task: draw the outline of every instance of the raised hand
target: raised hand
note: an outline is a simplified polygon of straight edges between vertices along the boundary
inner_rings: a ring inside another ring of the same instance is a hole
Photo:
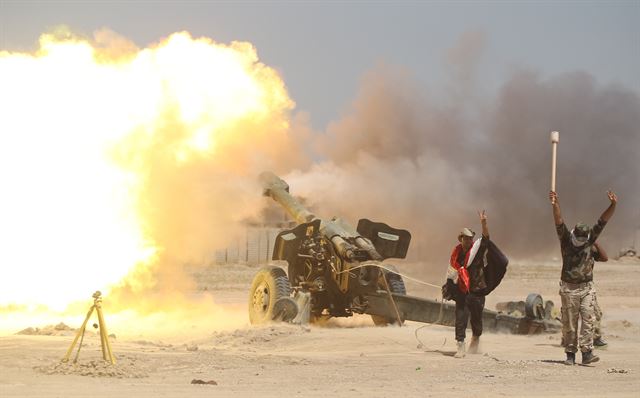
[[[487,239],[489,239],[489,233],[487,223],[487,217],[486,212],[487,211],[483,210],[482,211],[478,211],[478,214],[481,222],[482,230],[482,236]]]
[[[601,217],[600,217],[602,221],[607,222],[610,220],[613,215],[614,214],[617,202],[617,197],[615,193],[611,190],[607,190],[607,195],[610,201],[610,204],[606,210],[602,213]]]
[[[552,205],[554,205],[558,203],[558,196],[556,192],[554,191],[550,191],[549,194],[549,198]]]

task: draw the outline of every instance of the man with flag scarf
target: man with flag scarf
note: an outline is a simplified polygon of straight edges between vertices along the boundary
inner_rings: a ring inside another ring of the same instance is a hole
[[[463,228],[458,237],[459,244],[453,249],[450,259],[447,275],[447,282],[443,288],[443,299],[455,299],[455,335],[457,346],[456,358],[461,358],[465,356],[465,341],[467,324],[471,319],[472,337],[469,348],[469,353],[477,353],[480,338],[483,329],[482,318],[486,296],[499,284],[506,271],[508,260],[489,239],[486,211],[478,212],[482,227],[482,237],[474,242],[475,232],[468,228]]]
[[[575,355],[579,347],[582,354],[582,364],[596,363],[600,358],[592,353],[593,347],[594,324],[596,320],[595,299],[595,289],[593,285],[593,268],[595,259],[593,247],[603,229],[614,213],[617,202],[617,196],[611,191],[606,192],[611,203],[593,227],[580,222],[570,232],[562,219],[557,192],[551,191],[549,195],[553,210],[553,214],[562,254],[562,267],[559,293],[562,301],[562,326],[563,338],[566,356],[565,364],[570,365],[575,364]],[[580,317],[582,321],[579,340],[578,337],[578,321]]]

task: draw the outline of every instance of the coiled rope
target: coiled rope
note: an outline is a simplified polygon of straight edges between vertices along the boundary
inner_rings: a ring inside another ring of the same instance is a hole
[[[441,290],[441,286],[435,285],[407,275],[386,267],[379,262],[365,261],[356,266],[346,270],[338,272],[335,268],[334,271],[338,274],[352,271],[356,269],[368,266],[374,266],[395,274],[399,275],[405,279],[414,281],[414,282],[436,288]],[[414,335],[418,343],[418,349],[427,349],[424,351],[438,351],[436,350],[432,350],[423,343],[418,336],[418,332],[419,330],[432,325],[428,324],[419,327],[414,330]],[[387,291],[389,294],[390,299],[397,314],[399,325],[401,325],[401,320],[395,302],[387,284],[386,283],[386,277],[384,279]],[[440,324],[442,320],[444,301],[442,301],[440,307],[440,311],[438,319],[434,324]],[[446,343],[447,339],[445,338],[442,344],[443,347]]]

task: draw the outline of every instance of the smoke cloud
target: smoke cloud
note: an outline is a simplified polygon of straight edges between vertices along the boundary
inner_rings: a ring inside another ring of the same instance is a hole
[[[331,124],[318,141],[318,151],[326,158],[306,172],[294,172],[289,177],[292,191],[314,199],[319,214],[328,217],[338,215],[355,224],[359,218],[369,218],[411,230],[413,237],[410,258],[445,263],[461,227],[468,226],[480,233],[477,210],[487,209],[491,238],[512,258],[534,257],[543,258],[560,257],[549,201],[551,146],[549,136],[552,130],[560,131],[557,186],[564,218],[570,227],[580,220],[593,224],[609,204],[605,190],[612,188],[620,196],[617,211],[603,235],[602,241],[612,254],[632,243],[635,230],[640,223],[640,212],[637,199],[640,194],[640,166],[637,161],[640,150],[640,99],[637,93],[618,86],[601,86],[586,72],[575,72],[546,79],[531,71],[517,71],[506,81],[494,103],[478,105],[454,95],[446,101],[430,101],[405,71],[381,66],[364,77],[359,94],[343,118]],[[461,82],[468,87],[471,83],[468,79]]]

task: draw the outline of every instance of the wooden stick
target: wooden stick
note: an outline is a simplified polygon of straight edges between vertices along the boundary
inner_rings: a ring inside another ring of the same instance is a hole
[[[98,315],[99,325],[101,337],[101,341],[102,347],[103,357],[105,361],[109,361],[112,365],[116,363],[115,357],[114,357],[108,337],[108,334],[102,311],[101,305],[96,306],[96,311]]]
[[[69,359],[75,345],[80,337],[84,332],[87,323],[95,307],[96,306],[92,305],[88,312],[82,325],[78,330],[74,339],[65,356],[63,357],[62,362],[68,362]]]
[[[552,161],[551,184],[551,191],[556,192],[556,175],[557,153],[557,148],[559,140],[559,131],[551,131],[552,154]]]

